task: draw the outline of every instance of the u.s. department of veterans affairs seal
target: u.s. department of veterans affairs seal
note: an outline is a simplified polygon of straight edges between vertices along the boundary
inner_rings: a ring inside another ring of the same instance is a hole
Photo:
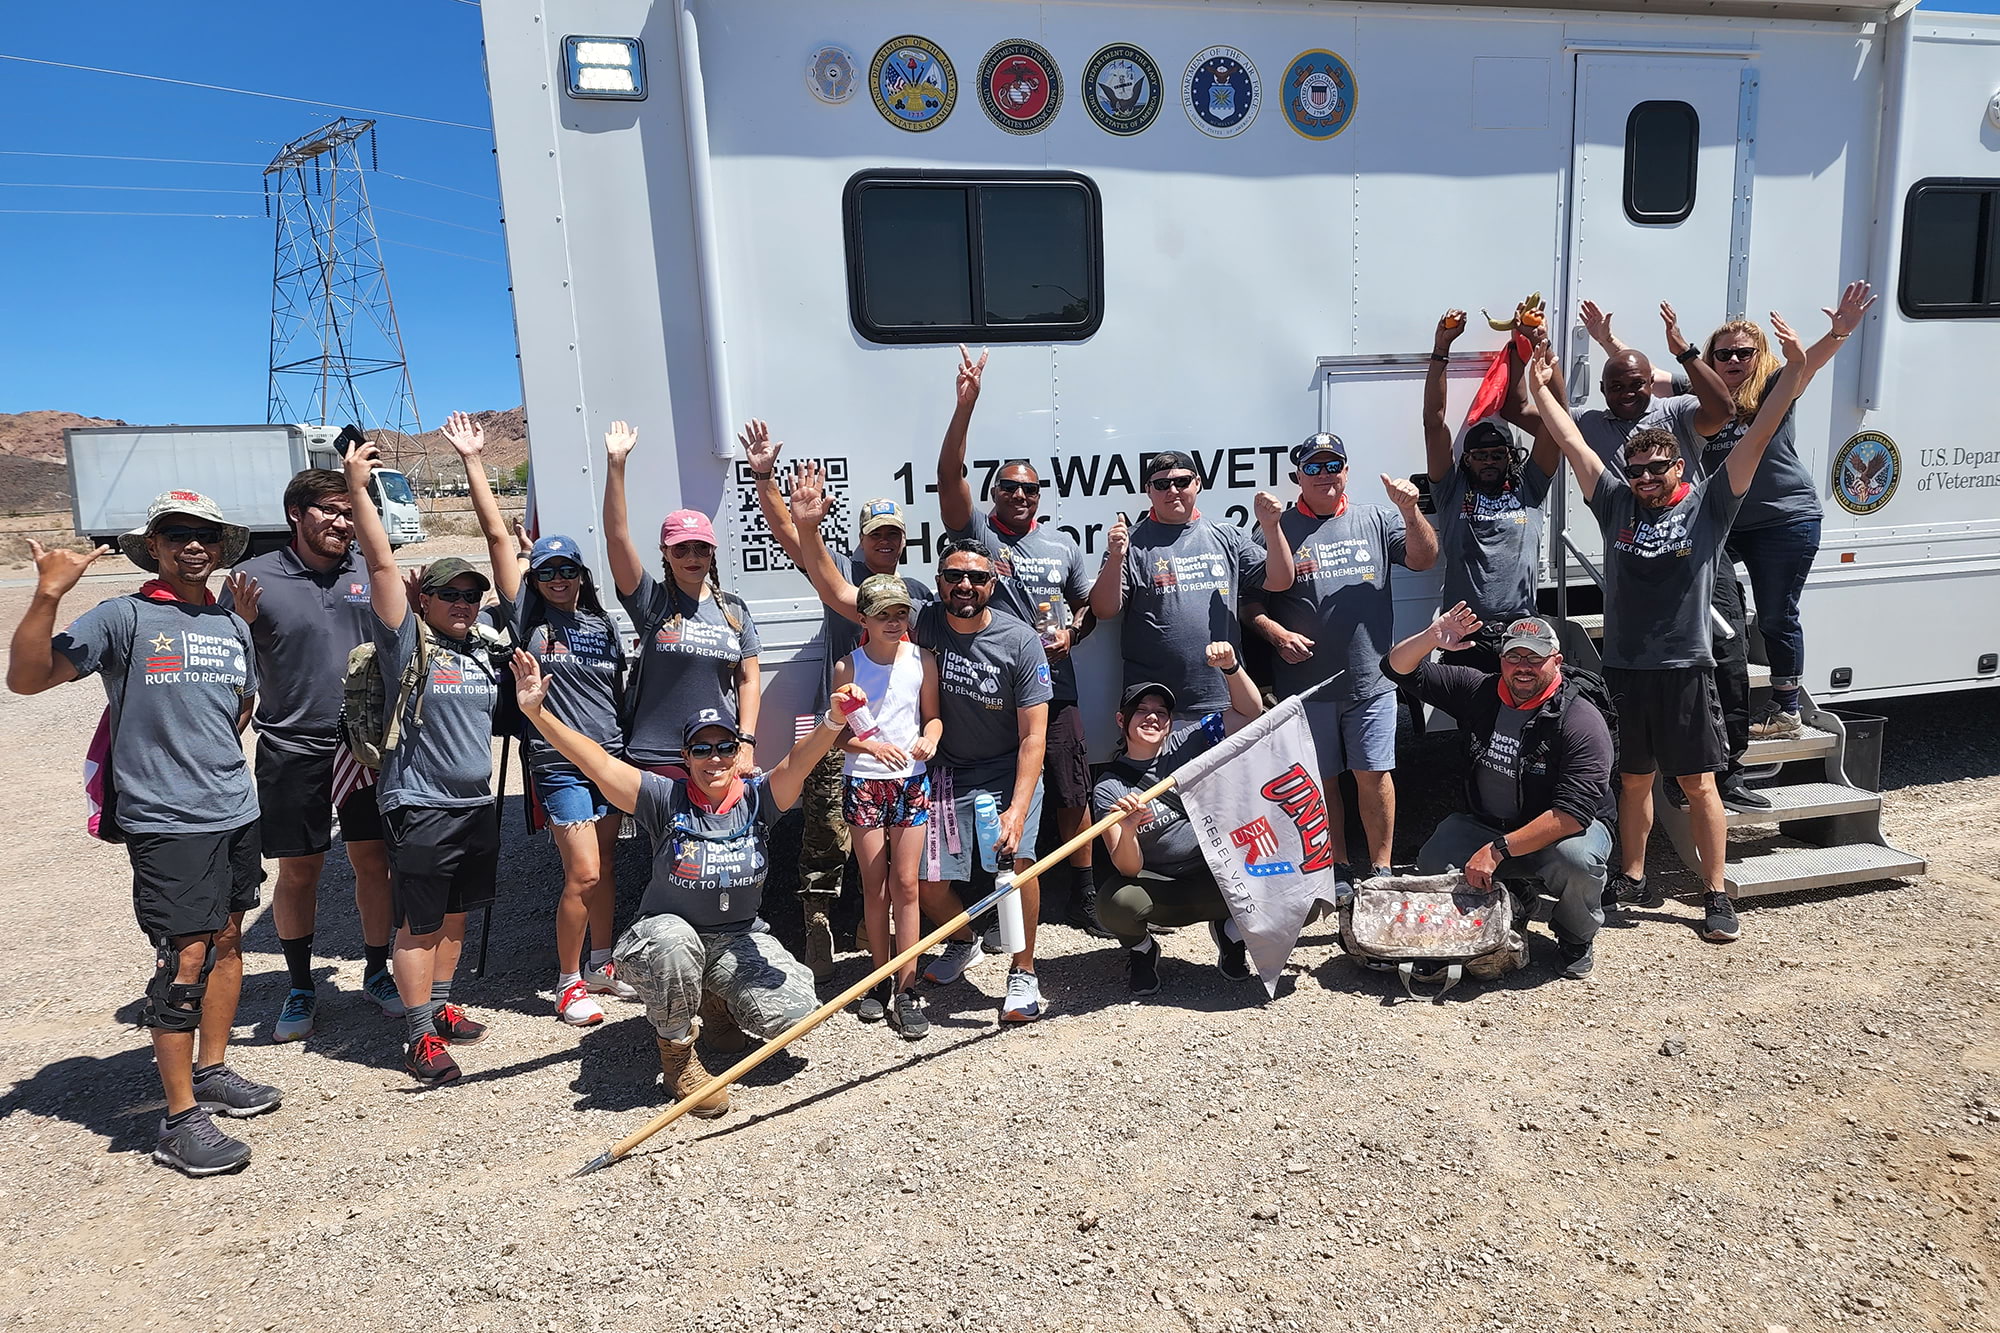
[[[978,91],[983,109],[992,122],[1008,133],[1023,135],[1038,132],[1056,116],[1063,100],[1060,74],[1054,59],[1043,47],[1024,40],[1003,42],[989,50],[981,64]]]
[[[1157,117],[1163,96],[1159,71],[1150,56],[1138,46],[1116,42],[1101,48],[1089,59],[1082,76],[1084,104],[1091,118],[1105,131],[1121,137],[1135,135],[1147,129]]]
[[[817,49],[809,59],[806,76],[809,89],[818,100],[829,105],[840,105],[849,102],[854,89],[856,72],[853,53],[839,44],[828,44]]]
[[[1316,49],[1303,52],[1288,65],[1281,83],[1281,104],[1285,117],[1294,130],[1307,138],[1324,141],[1339,135],[1350,122],[1356,106],[1356,89],[1352,70],[1342,57],[1328,50]]]
[[[1184,108],[1197,129],[1214,138],[1230,138],[1244,131],[1255,118],[1261,102],[1261,89],[1256,69],[1244,53],[1232,47],[1216,46],[1198,52],[1188,66],[1182,88]]]
[[[879,49],[871,62],[870,76],[871,94],[877,109],[891,124],[906,131],[921,132],[934,129],[948,118],[955,105],[958,87],[952,63],[939,46],[922,37],[907,35],[892,39]]]
[[[1900,453],[1893,440],[1882,432],[1864,431],[1852,436],[1835,452],[1831,466],[1831,487],[1834,498],[1848,512],[1857,515],[1871,514],[1885,506],[1894,495],[1900,480]]]

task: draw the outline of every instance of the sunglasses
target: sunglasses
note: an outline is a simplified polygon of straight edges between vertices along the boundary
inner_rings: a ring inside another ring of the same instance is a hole
[[[1719,362],[1750,361],[1757,355],[1755,347],[1740,347],[1738,348],[1717,348],[1712,350],[1710,354],[1712,360]]]
[[[568,562],[557,565],[544,565],[533,572],[534,579],[541,584],[557,580],[573,580],[579,578],[583,572],[580,566]]]
[[[1658,460],[1641,464],[1627,464],[1624,469],[1626,477],[1632,481],[1646,476],[1655,477],[1663,477],[1681,462],[1678,458],[1669,460]]]
[[[1157,477],[1150,480],[1149,484],[1150,490],[1163,493],[1169,490],[1186,491],[1196,483],[1197,479],[1193,474],[1169,477]]]
[[[1512,450],[1503,446],[1492,446],[1466,450],[1464,455],[1467,459],[1477,462],[1505,462],[1511,460]]]
[[[994,578],[992,571],[984,570],[950,569],[938,571],[939,582],[954,584],[963,582],[975,587],[984,587]]]
[[[1344,471],[1347,463],[1343,458],[1322,462],[1308,462],[1301,464],[1299,470],[1301,474],[1306,476],[1337,475]]]
[[[995,481],[993,488],[996,493],[1009,495],[1022,494],[1037,496],[1041,493],[1044,483],[1037,481],[1032,482],[1007,479]]]
[[[467,589],[445,586],[431,591],[429,595],[447,603],[460,603],[477,605],[483,597],[483,589]]]
[[[707,543],[701,542],[683,542],[670,545],[665,548],[672,559],[684,559],[699,555],[712,555],[715,548]]]
[[[734,756],[741,747],[741,742],[734,740],[711,743],[689,743],[684,748],[686,756],[695,759],[709,758],[711,755],[726,758]]]
[[[179,545],[191,542],[199,542],[205,545],[218,545],[224,542],[226,534],[224,529],[212,526],[191,527],[175,525],[155,529],[153,535],[160,537],[172,544]]]

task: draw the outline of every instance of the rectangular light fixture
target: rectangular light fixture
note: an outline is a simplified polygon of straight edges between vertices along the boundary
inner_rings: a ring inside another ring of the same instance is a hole
[[[569,36],[565,38],[565,62],[568,94],[574,98],[595,99],[639,100],[646,97],[645,70],[642,43],[636,38]]]

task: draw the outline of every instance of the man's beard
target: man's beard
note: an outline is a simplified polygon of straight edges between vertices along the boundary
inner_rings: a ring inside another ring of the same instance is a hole
[[[946,605],[946,613],[954,618],[969,619],[976,618],[985,609],[982,604],[975,602],[962,604],[948,601]]]

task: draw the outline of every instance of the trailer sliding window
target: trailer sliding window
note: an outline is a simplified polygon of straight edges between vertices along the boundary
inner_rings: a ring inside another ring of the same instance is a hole
[[[1095,184],[1086,177],[1070,172],[962,172],[885,170],[857,173],[846,185],[843,208],[851,319],[863,338],[878,344],[1082,340],[1094,333],[1102,321],[1101,205]]]
[[[1680,101],[1651,100],[1635,104],[1627,119],[1624,164],[1624,209],[1631,222],[1641,225],[1672,225],[1690,217],[1695,201],[1700,117],[1690,104]]]
[[[1930,178],[1913,184],[1906,198],[1899,301],[1903,313],[1913,319],[2000,318],[2000,179]]]

